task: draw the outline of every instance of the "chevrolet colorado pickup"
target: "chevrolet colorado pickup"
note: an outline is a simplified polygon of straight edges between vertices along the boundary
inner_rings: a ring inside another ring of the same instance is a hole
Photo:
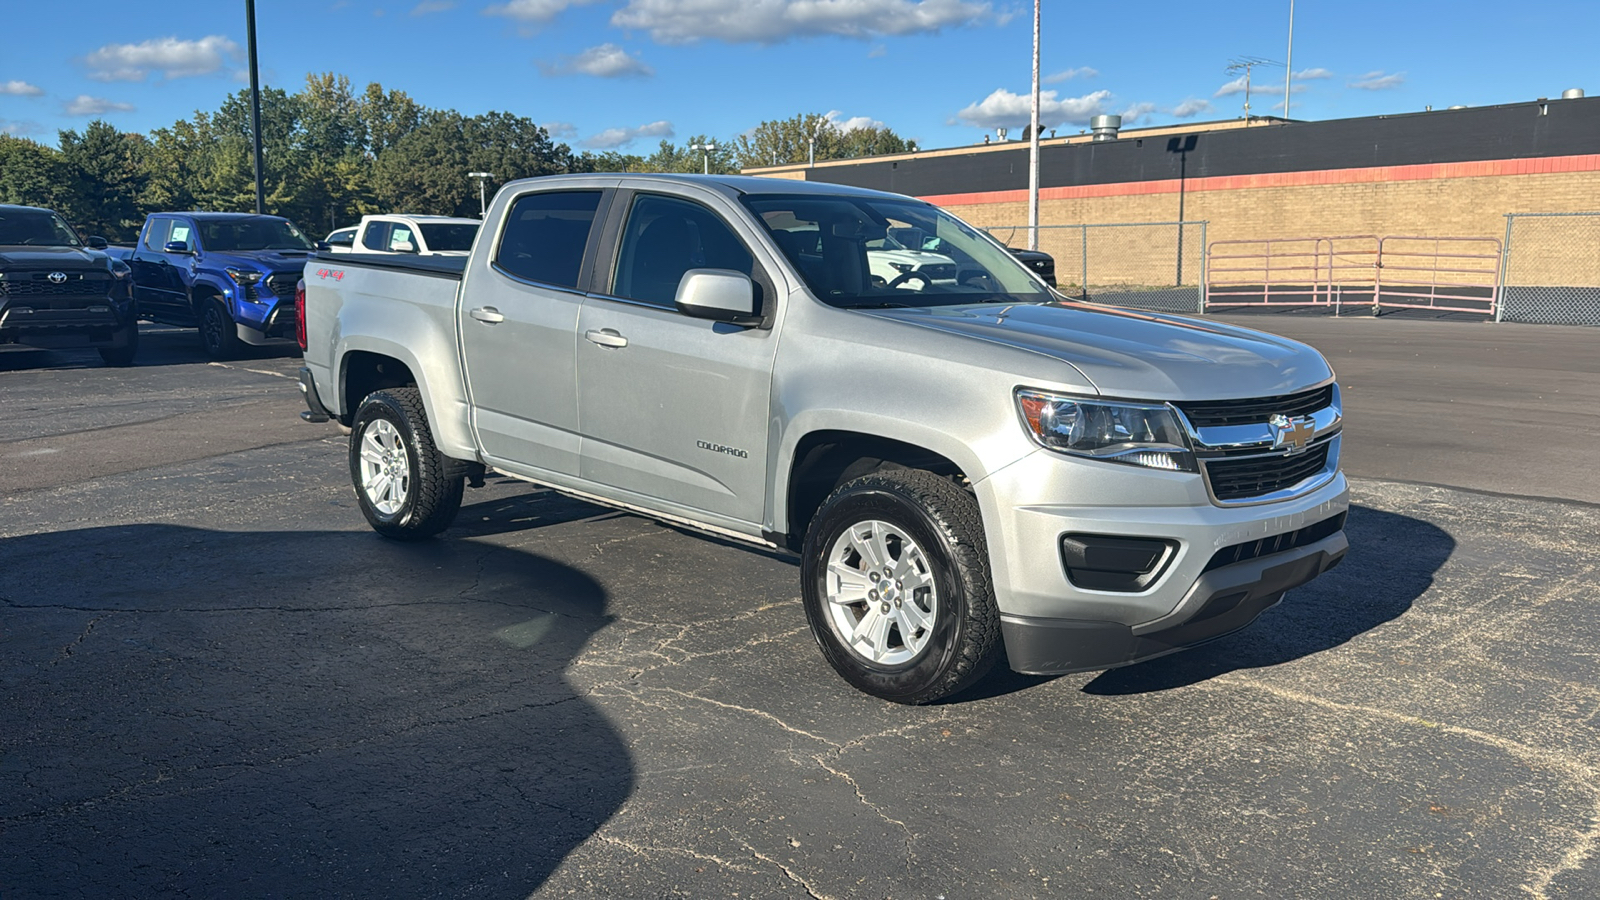
[[[108,251],[132,268],[140,314],[151,321],[198,328],[206,353],[217,360],[237,357],[247,345],[265,345],[294,339],[296,284],[314,245],[289,221],[280,217],[235,213],[185,212],[150,214],[133,248],[113,247]]]
[[[94,236],[85,241],[57,214],[47,209],[0,204],[0,344],[20,344],[44,348],[95,347],[108,365],[131,366],[138,349],[137,315],[129,266],[105,254],[106,240]]]
[[[1218,323],[1069,303],[995,241],[936,207],[910,198],[840,186],[739,177],[575,174],[510,182],[499,190],[470,256],[462,260],[323,254],[306,265],[301,382],[310,422],[336,419],[350,430],[348,462],[359,506],[375,531],[402,540],[434,535],[451,525],[469,481],[488,468],[595,502],[800,556],[802,606],[824,658],[860,690],[898,703],[929,703],[966,688],[1002,659],[1027,674],[1101,670],[1159,656],[1235,631],[1346,555],[1347,484],[1340,470],[1341,398],[1332,370],[1317,352],[1293,341]],[[872,272],[868,245],[904,228],[921,228],[964,273],[951,282],[911,270],[886,278]]]

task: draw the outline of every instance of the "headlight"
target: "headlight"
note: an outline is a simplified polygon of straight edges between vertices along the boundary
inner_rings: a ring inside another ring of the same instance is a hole
[[[1030,390],[1017,391],[1018,409],[1025,426],[1036,441],[1047,449],[1078,456],[1172,471],[1197,471],[1183,431],[1170,407],[1163,405],[1119,403],[1079,399]]]
[[[242,269],[234,267],[228,267],[225,271],[234,282],[242,286],[254,285],[261,280],[262,276],[260,272],[252,270]]]
[[[915,267],[913,264],[890,262],[889,264],[892,268],[901,273],[911,272]]]

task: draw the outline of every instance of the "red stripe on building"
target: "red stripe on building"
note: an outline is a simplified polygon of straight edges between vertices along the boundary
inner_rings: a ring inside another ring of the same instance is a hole
[[[1574,156],[1461,162],[1190,178],[1182,182],[1185,192],[1243,190],[1276,187],[1370,183],[1600,171],[1600,153]],[[1041,200],[1077,199],[1178,193],[1180,180],[1168,180],[1043,188],[1039,191]],[[1026,202],[1029,196],[1026,189],[924,196],[920,199],[942,206]]]

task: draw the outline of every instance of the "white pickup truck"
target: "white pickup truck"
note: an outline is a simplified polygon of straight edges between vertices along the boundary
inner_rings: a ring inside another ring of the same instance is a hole
[[[357,225],[332,232],[323,241],[330,253],[349,253],[405,254],[423,256],[467,256],[481,223],[478,219],[422,215],[367,215]]]
[[[1064,673],[1133,664],[1237,630],[1345,556],[1346,481],[1338,468],[1343,409],[1332,371],[1319,353],[1293,341],[1217,323],[1077,304],[1055,293],[996,242],[934,206],[904,197],[838,186],[741,177],[580,175],[521,180],[500,188],[468,259],[322,254],[306,266],[302,318],[304,417],[349,427],[351,480],[367,521],[382,535],[413,540],[443,532],[485,467],[599,503],[800,556],[802,605],[825,659],[856,688],[895,702],[928,703],[966,688],[1002,658],[1022,673]],[[914,227],[961,270],[952,281],[909,270],[888,278],[872,271],[869,245]]]

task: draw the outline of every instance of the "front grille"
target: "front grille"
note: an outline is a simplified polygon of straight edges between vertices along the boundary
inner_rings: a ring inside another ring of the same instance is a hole
[[[1226,458],[1205,460],[1204,464],[1214,497],[1222,501],[1244,500],[1290,488],[1321,471],[1327,463],[1332,441],[1323,441],[1302,454],[1279,456],[1261,456],[1232,459]]]
[[[268,278],[265,282],[270,293],[281,299],[293,300],[295,296],[298,279],[298,275],[281,275]]]
[[[48,297],[70,297],[85,296],[106,298],[109,278],[98,273],[69,273],[66,281],[59,284],[48,281],[48,273],[13,273],[0,280],[0,296],[15,297],[41,296]]]
[[[1306,416],[1332,405],[1333,385],[1320,388],[1289,395],[1233,400],[1179,402],[1175,404],[1186,416],[1195,428],[1226,426],[1267,422],[1274,413],[1292,417]]]
[[[1294,531],[1226,547],[1216,552],[1203,570],[1207,572],[1233,564],[1313,544],[1337,533],[1343,529],[1347,514],[1342,512],[1332,517]]]

